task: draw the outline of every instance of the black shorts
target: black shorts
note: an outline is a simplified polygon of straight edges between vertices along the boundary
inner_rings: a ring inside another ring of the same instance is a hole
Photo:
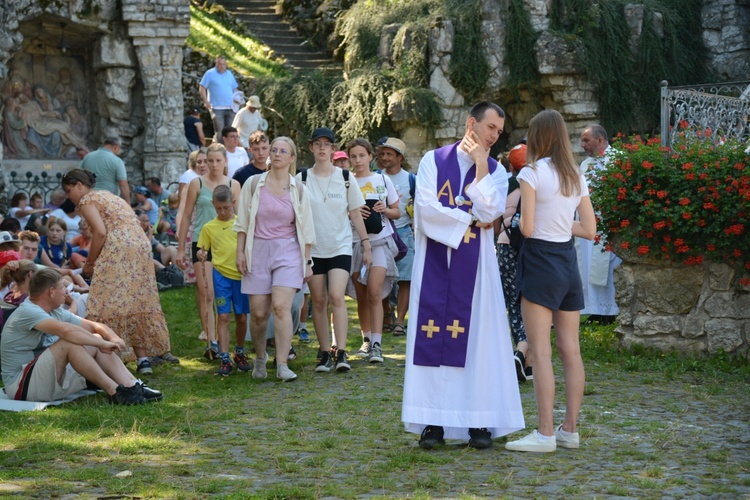
[[[351,263],[352,259],[351,255],[339,255],[329,258],[323,258],[313,257],[313,275],[326,275],[331,269],[340,269],[344,270],[349,274],[351,270]]]
[[[198,246],[197,242],[192,242],[191,246],[192,252],[192,263],[194,264],[198,262],[200,262],[197,256],[198,250]],[[212,260],[212,254],[210,250],[209,249],[206,261],[211,262]]]
[[[554,311],[576,311],[584,309],[584,300],[583,289],[573,240],[562,243],[526,238],[518,256],[518,268],[517,279],[519,295],[536,304],[541,305]]]

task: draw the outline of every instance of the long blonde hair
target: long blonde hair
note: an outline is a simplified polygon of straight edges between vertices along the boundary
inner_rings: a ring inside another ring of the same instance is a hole
[[[536,161],[542,158],[549,157],[560,179],[560,191],[563,196],[581,195],[580,173],[580,169],[574,158],[566,124],[561,114],[554,110],[544,110],[531,119],[527,135],[527,162],[536,169]]]
[[[286,136],[278,136],[271,142],[270,147],[272,147],[277,142],[281,141],[286,143],[290,148],[290,153],[293,159],[289,167],[289,173],[294,176],[296,172],[297,149],[295,144],[291,138]]]

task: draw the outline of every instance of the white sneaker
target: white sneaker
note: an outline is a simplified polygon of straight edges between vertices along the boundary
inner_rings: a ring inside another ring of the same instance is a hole
[[[268,358],[268,354],[267,351],[264,355],[264,358],[260,358],[256,355],[254,362],[254,366],[252,372],[252,377],[258,379],[263,379],[267,378],[267,373],[266,366]]]
[[[564,437],[560,431],[562,431],[562,423],[555,429],[555,435],[556,441],[559,446],[564,448],[575,449],[579,448],[580,445],[579,440],[579,432],[572,433],[568,433],[568,437]]]
[[[513,451],[540,452],[554,452],[556,449],[556,439],[554,436],[546,440],[540,440],[537,430],[523,438],[515,441],[510,441],[505,444],[505,449]]]
[[[284,382],[288,382],[293,380],[297,378],[297,375],[290,369],[289,369],[287,364],[279,363],[277,367],[277,378]]]

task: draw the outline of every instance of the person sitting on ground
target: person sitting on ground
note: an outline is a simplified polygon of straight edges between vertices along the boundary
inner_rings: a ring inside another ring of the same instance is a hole
[[[21,226],[18,220],[12,217],[8,217],[0,222],[0,231],[5,231],[15,236],[21,231]]]
[[[30,205],[32,210],[40,210],[36,213],[32,213],[25,226],[21,226],[23,230],[32,230],[37,231],[46,224],[48,218],[48,214],[50,210],[43,207],[43,199],[41,193],[35,192],[30,199]]]
[[[57,219],[52,219],[48,224],[48,235],[41,238],[40,245],[41,250],[39,256],[41,263],[47,267],[53,267],[58,268],[69,267],[69,260],[72,253],[72,245],[66,241],[67,226],[64,221]]]
[[[9,290],[3,296],[2,314],[0,314],[0,327],[1,329],[12,313],[28,297],[30,277],[38,270],[36,264],[30,260],[25,259],[8,262],[0,271],[0,288]],[[75,304],[71,297],[70,303]],[[75,310],[72,311],[75,315]]]
[[[198,260],[205,262],[210,251],[212,255],[213,290],[218,317],[217,332],[219,347],[220,367],[215,374],[225,376],[230,374],[233,368],[232,360],[240,371],[246,372],[252,369],[246,358],[244,348],[249,308],[249,297],[241,292],[242,276],[236,266],[237,233],[232,230],[235,221],[233,193],[229,186],[219,185],[213,191],[212,200],[217,216],[203,226],[198,243]],[[236,343],[233,358],[229,357],[229,330],[232,308],[234,308]]]
[[[151,245],[152,254],[151,256],[154,261],[154,266],[157,271],[166,266],[176,262],[177,250],[175,247],[162,245],[153,235],[154,231],[153,227],[150,223],[147,214],[140,210],[136,210],[136,215],[140,225],[147,237]]]
[[[9,216],[18,220],[22,228],[26,226],[33,214],[41,214],[46,213],[50,210],[43,208],[32,208],[28,207],[28,195],[23,192],[16,192],[11,199],[9,214]]]
[[[135,210],[139,210],[147,214],[148,220],[151,225],[155,225],[157,222],[159,214],[159,206],[153,202],[150,198],[151,195],[149,190],[144,186],[138,186],[134,192],[134,196],[136,203]]]
[[[69,241],[73,250],[70,260],[70,269],[80,269],[87,258],[91,243],[91,237],[89,228],[85,219],[80,221],[79,228],[80,234]]]
[[[180,202],[179,193],[171,193],[167,199],[167,206],[161,205],[160,210],[161,214],[158,223],[157,232],[161,234],[166,234],[173,237],[176,237],[177,231],[177,218]]]
[[[60,208],[66,199],[66,195],[64,191],[60,188],[56,188],[50,193],[49,198],[49,202],[43,207],[49,209],[50,212]]]
[[[70,241],[81,233],[79,227],[81,219],[80,215],[77,214],[75,205],[70,200],[66,199],[62,204],[59,209],[55,210],[49,214],[49,220],[55,219],[59,219],[65,222],[67,228],[66,241]]]
[[[18,251],[23,259],[33,260],[39,269],[46,268],[40,261],[40,253],[39,251],[41,239],[39,234],[33,231],[22,231],[18,236]],[[73,292],[87,293],[89,289],[88,285],[78,272],[70,269],[63,268],[58,270],[64,277],[68,281],[74,284]],[[0,233],[0,238],[2,237],[2,233]]]
[[[133,377],[116,354],[125,348],[124,342],[106,325],[81,318],[61,308],[67,297],[67,288],[60,273],[53,269],[46,269],[35,272],[29,281],[29,298],[18,307],[5,325],[0,346],[2,373],[5,393],[12,399],[30,401],[51,401],[63,398],[87,388],[87,381],[107,392],[112,403],[126,405],[140,404],[162,399],[162,393],[147,386]]]
[[[161,184],[161,179],[158,177],[150,177],[145,180],[145,185],[148,189],[150,194],[151,201],[158,206],[161,206],[169,196],[171,194],[169,190],[163,188]]]

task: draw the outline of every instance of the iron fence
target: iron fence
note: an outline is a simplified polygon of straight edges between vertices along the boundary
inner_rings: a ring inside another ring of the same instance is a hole
[[[750,140],[750,81],[685,86],[669,87],[667,81],[663,81],[661,92],[661,141],[663,146],[670,147],[678,133],[699,135],[707,130],[711,130],[711,136],[721,140],[734,139],[744,143]]]
[[[54,176],[50,176],[47,172],[42,172],[38,175],[31,172],[26,172],[24,176],[15,171],[9,173],[10,181],[9,198],[19,191],[24,192],[30,197],[35,193],[41,194],[45,204],[49,201],[49,194],[54,190],[60,187],[63,174],[58,172]]]

